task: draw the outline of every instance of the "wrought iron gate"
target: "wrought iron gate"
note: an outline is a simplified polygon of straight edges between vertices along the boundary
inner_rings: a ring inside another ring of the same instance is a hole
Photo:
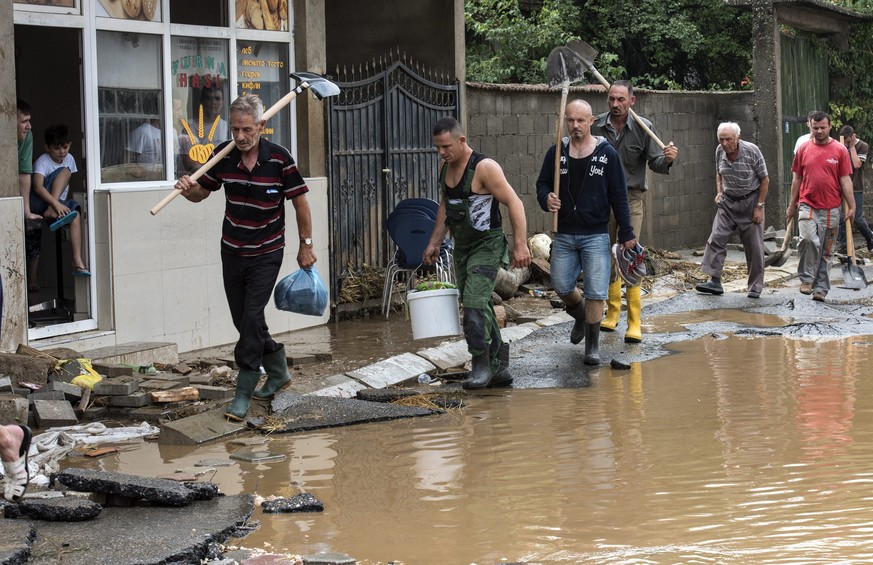
[[[448,115],[458,117],[460,85],[446,76],[439,76],[400,60],[381,63],[339,74],[340,95],[328,100],[329,144],[329,194],[331,243],[332,298],[336,304],[343,279],[365,266],[386,267],[394,247],[386,230],[386,219],[398,201],[412,197],[438,199],[437,173],[438,155],[432,143],[431,127],[441,117]]]

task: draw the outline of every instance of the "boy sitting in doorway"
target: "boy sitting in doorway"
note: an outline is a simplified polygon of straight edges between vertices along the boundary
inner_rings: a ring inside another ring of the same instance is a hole
[[[73,259],[74,276],[88,277],[92,276],[82,259],[81,205],[73,199],[68,198],[70,177],[78,171],[75,160],[69,153],[71,143],[69,137],[69,129],[64,123],[49,127],[45,132],[45,152],[36,160],[33,167],[32,188],[30,196],[31,212],[42,215],[44,219],[51,222],[50,227],[51,231],[70,225],[70,236]],[[38,271],[40,237],[29,239],[27,253],[29,286],[33,289],[36,285],[36,275]]]

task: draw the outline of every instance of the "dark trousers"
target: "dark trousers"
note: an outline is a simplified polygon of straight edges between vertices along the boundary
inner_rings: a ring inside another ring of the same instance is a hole
[[[858,230],[864,238],[866,242],[868,250],[873,248],[873,232],[863,216],[863,192],[854,192],[856,211],[852,223],[853,227],[858,229]],[[845,254],[847,251],[847,241],[845,227],[845,218],[843,213],[841,217],[838,240],[838,248],[841,253]]]
[[[263,356],[278,350],[280,346],[270,336],[265,319],[264,311],[277,280],[283,257],[283,251],[279,250],[268,254],[252,257],[245,257],[222,252],[223,278],[226,296],[233,322],[240,335],[234,350],[234,359],[240,369],[258,371],[261,365]]]

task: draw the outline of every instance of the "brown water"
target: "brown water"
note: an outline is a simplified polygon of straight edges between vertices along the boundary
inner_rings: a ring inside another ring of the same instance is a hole
[[[601,368],[590,388],[510,391],[470,397],[466,410],[454,414],[271,437],[268,449],[288,455],[282,463],[242,464],[217,469],[213,479],[224,492],[292,495],[305,490],[324,502],[324,514],[253,515],[262,525],[240,545],[294,553],[345,552],[364,563],[450,564],[515,562],[542,563],[843,563],[873,561],[873,379],[868,377],[873,349],[865,337],[814,343],[781,339],[732,337],[681,343],[675,355],[640,364],[623,373]],[[208,458],[227,458],[238,446],[217,444],[196,449],[148,444],[101,462],[105,469],[138,474],[164,474]]]

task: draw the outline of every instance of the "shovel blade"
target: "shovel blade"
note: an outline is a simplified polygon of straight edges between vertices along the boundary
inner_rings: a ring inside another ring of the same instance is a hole
[[[859,290],[866,288],[868,284],[864,273],[862,269],[856,265],[850,260],[849,264],[843,266],[843,276],[844,282],[843,287],[848,289]]]
[[[765,259],[765,267],[780,267],[784,265],[790,257],[791,253],[791,248],[786,249],[777,251],[769,255]]]
[[[550,88],[565,85],[569,86],[570,83],[576,82],[584,78],[586,67],[584,63],[573,50],[565,46],[561,46],[553,49],[549,55],[547,62],[547,76]]]
[[[597,59],[598,51],[587,43],[581,40],[575,40],[568,43],[567,47],[575,53],[578,58],[582,61],[586,68],[594,66],[594,61]]]

